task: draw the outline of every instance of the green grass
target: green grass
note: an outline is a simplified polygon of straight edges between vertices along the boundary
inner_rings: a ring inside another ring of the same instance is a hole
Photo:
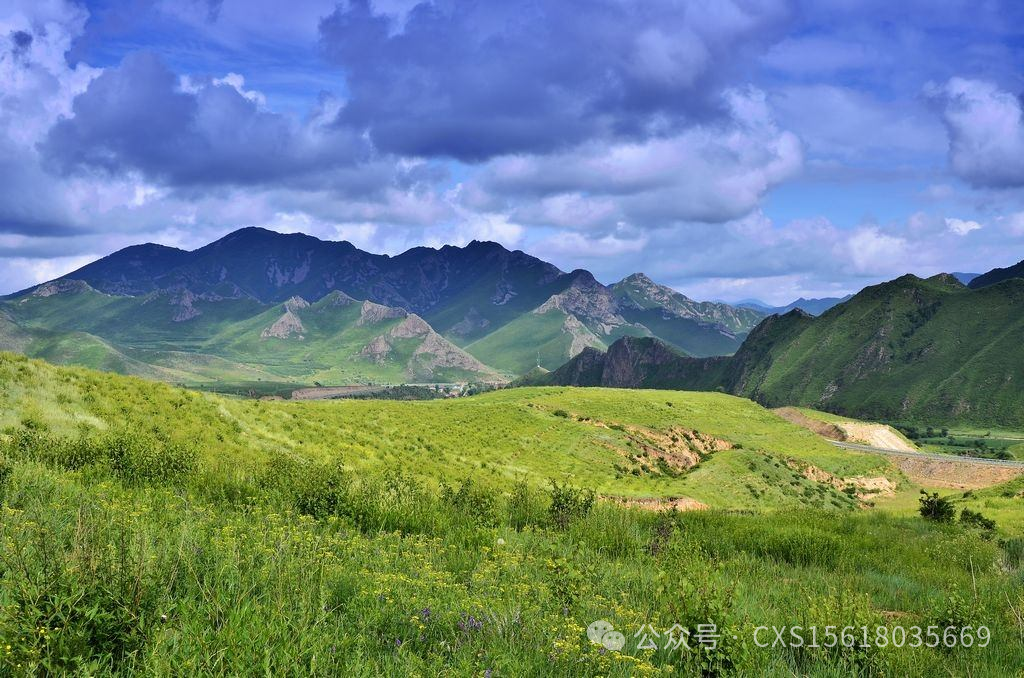
[[[268,402],[240,400],[0,353],[0,673],[12,675],[417,675],[811,675],[1001,675],[1024,662],[1019,613],[1024,606],[1024,546],[1003,529],[996,538],[974,529],[856,509],[850,499],[794,473],[785,460],[802,460],[841,476],[887,473],[885,459],[840,451],[749,401],[721,394],[560,388],[513,389],[457,400],[418,402]],[[987,649],[759,649],[753,641],[756,626],[781,624],[808,626],[988,626],[993,638]],[[638,443],[682,426],[742,446],[714,453],[678,478],[649,474],[616,478],[615,464]],[[715,650],[641,651],[633,634],[646,623],[664,632],[674,625],[714,624],[723,637]],[[591,499],[573,486],[632,496],[688,496],[741,512],[646,513]],[[1018,486],[1007,486],[960,499],[1003,522],[1019,521]],[[627,636],[625,652],[606,652],[586,639],[586,626],[605,618]]]
[[[946,278],[920,279],[908,276],[870,288],[813,320],[790,323],[790,329],[774,340],[765,356],[761,356],[734,391],[774,405],[804,405],[846,413],[868,420],[944,422],[948,425],[1020,428],[1024,423],[1024,391],[1018,386],[1024,378],[1024,361],[1019,359],[1024,316],[1019,312],[1024,301],[1024,281],[1013,280],[979,290],[970,290]]]
[[[242,470],[283,454],[342,463],[352,470],[372,470],[399,463],[430,482],[475,475],[490,486],[505,487],[523,478],[537,485],[552,477],[563,477],[603,493],[644,497],[685,496],[724,508],[850,505],[846,496],[823,485],[811,493],[786,462],[811,464],[839,477],[897,475],[882,457],[839,450],[807,431],[785,421],[750,401],[722,394],[598,389],[543,388],[502,390],[462,399],[420,402],[370,401],[271,402],[231,399],[175,389],[164,385],[76,369],[60,369],[7,354],[0,363],[0,379],[7,385],[0,397],[0,428],[35,422],[63,435],[103,430],[129,423],[182,442],[195,438],[214,464],[228,464]],[[738,448],[709,454],[694,470],[676,475],[663,474],[643,447],[664,447],[675,426],[726,440]]]
[[[538,365],[547,369],[552,370],[560,366],[572,357],[570,349],[575,338],[563,328],[568,316],[564,312],[555,309],[542,313],[526,313],[486,336],[466,346],[466,350],[483,362],[492,365],[508,374],[524,374]],[[580,327],[579,332],[583,343],[603,350],[608,346],[585,327]]]
[[[30,296],[0,304],[0,349],[14,350],[61,364],[73,364],[192,386],[231,392],[241,391],[253,382],[268,381],[312,385],[316,382],[334,384],[479,381],[497,376],[486,367],[469,369],[432,365],[432,354],[415,355],[422,339],[391,339],[394,349],[379,361],[360,354],[372,340],[394,328],[402,320],[395,318],[365,325],[360,322],[360,302],[336,303],[340,295],[332,294],[297,312],[305,328],[302,339],[263,337],[262,333],[283,315],[284,305],[265,306],[248,299],[195,300],[191,303],[198,316],[175,320],[180,310],[167,293],[155,293],[142,297],[121,297],[106,295],[84,286],[78,289],[45,297]]]

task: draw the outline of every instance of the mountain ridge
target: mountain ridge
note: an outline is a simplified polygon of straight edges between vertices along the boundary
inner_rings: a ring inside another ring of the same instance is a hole
[[[5,298],[15,322],[44,331],[90,333],[114,347],[184,351],[211,349],[243,363],[248,359],[238,348],[222,341],[234,323],[262,339],[300,342],[310,337],[305,308],[331,296],[335,305],[357,300],[412,314],[431,329],[420,332],[418,338],[470,372],[493,376],[492,366],[509,375],[523,374],[538,365],[553,369],[588,346],[604,349],[621,336],[658,336],[682,351],[700,356],[732,353],[761,316],[756,312],[708,302],[696,302],[638,273],[608,287],[583,268],[568,272],[519,250],[510,250],[495,242],[474,240],[464,246],[415,247],[394,256],[365,252],[346,241],[326,241],[301,233],[284,234],[254,227],[237,230],[192,251],[151,244],[126,247],[68,274]],[[378,359],[397,338],[381,336],[373,346],[350,347],[357,357]],[[258,342],[245,344],[265,361],[275,360]],[[54,293],[85,294],[74,304]],[[418,378],[430,379],[430,375],[412,369]],[[250,327],[250,320],[259,317],[260,328]],[[318,362],[312,355],[301,360]]]
[[[633,387],[723,391],[757,400],[767,406],[800,405],[868,419],[922,423],[957,423],[1024,427],[1024,395],[1018,385],[1024,380],[1024,357],[1019,339],[1024,333],[1024,279],[1011,279],[973,291],[949,274],[924,279],[909,274],[865,289],[817,318],[798,310],[768,317],[754,329],[734,356],[698,359],[672,355],[656,345],[657,340],[624,339],[601,356],[589,352],[545,375],[535,375],[530,381],[536,384],[602,386],[630,383]]]

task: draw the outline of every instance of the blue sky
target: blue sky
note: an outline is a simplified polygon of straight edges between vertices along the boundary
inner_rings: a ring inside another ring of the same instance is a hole
[[[908,272],[983,271],[1024,259],[1024,122],[1021,104],[1024,9],[1018,2],[716,0],[388,1],[146,0],[7,0],[0,9],[0,293],[56,276],[123,246],[149,240],[191,249],[247,224],[351,241],[367,250],[396,253],[409,247],[489,239],[536,254],[566,269],[586,267],[607,283],[639,270],[696,298],[762,298],[770,302],[844,293]]]

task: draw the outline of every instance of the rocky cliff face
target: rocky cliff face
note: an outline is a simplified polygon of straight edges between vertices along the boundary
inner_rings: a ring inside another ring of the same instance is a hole
[[[635,273],[612,285],[611,289],[621,308],[636,310],[658,309],[668,316],[689,319],[699,323],[715,325],[734,335],[749,332],[765,315],[753,309],[732,306],[728,304],[712,302],[697,302],[671,288],[658,284],[642,273]]]

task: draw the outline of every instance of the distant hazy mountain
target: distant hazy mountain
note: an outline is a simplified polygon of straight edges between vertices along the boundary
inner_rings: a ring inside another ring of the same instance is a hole
[[[980,274],[976,273],[954,272],[950,274],[959,281],[965,285],[969,285],[975,278],[979,277]]]
[[[978,289],[999,283],[1003,281],[1015,278],[1024,278],[1024,260],[1012,266],[1004,268],[996,268],[984,274],[979,275],[970,281],[969,286],[973,289]]]
[[[583,269],[567,273],[540,259],[488,242],[473,242],[465,247],[415,248],[394,257],[364,252],[346,242],[322,241],[311,236],[245,228],[192,252],[151,244],[129,247],[53,281],[9,297],[2,305],[12,326],[10,346],[24,345],[24,332],[83,333],[107,347],[93,355],[116,353],[151,367],[173,363],[185,382],[245,373],[248,377],[308,381],[381,380],[432,380],[492,378],[497,371],[519,375],[538,365],[553,369],[588,346],[603,349],[622,336],[657,336],[682,351],[701,356],[733,353],[762,315],[754,310],[692,300],[637,273],[608,288]],[[416,330],[415,336],[394,336],[390,325],[373,334],[342,308],[341,299],[384,307],[401,334]],[[76,350],[66,362],[87,362]],[[324,300],[330,300],[328,317],[320,315]],[[232,362],[210,368],[215,358]]]
[[[961,422],[1012,427],[1024,426],[1024,351],[1024,279],[1009,280],[973,291],[948,274],[923,280],[911,275],[865,289],[824,316],[815,318],[799,310],[770,317],[757,326],[734,356],[703,359],[685,357],[654,340],[623,339],[604,353],[589,350],[547,375],[534,375],[533,383],[648,387],[705,390],[719,389],[772,405],[804,405],[867,418],[933,424]]]
[[[847,295],[840,298],[825,298],[809,299],[801,298],[784,306],[773,307],[754,299],[737,302],[737,306],[754,310],[766,315],[779,314],[784,314],[795,309],[799,309],[812,315],[820,315],[833,307],[850,299],[854,295]]]

